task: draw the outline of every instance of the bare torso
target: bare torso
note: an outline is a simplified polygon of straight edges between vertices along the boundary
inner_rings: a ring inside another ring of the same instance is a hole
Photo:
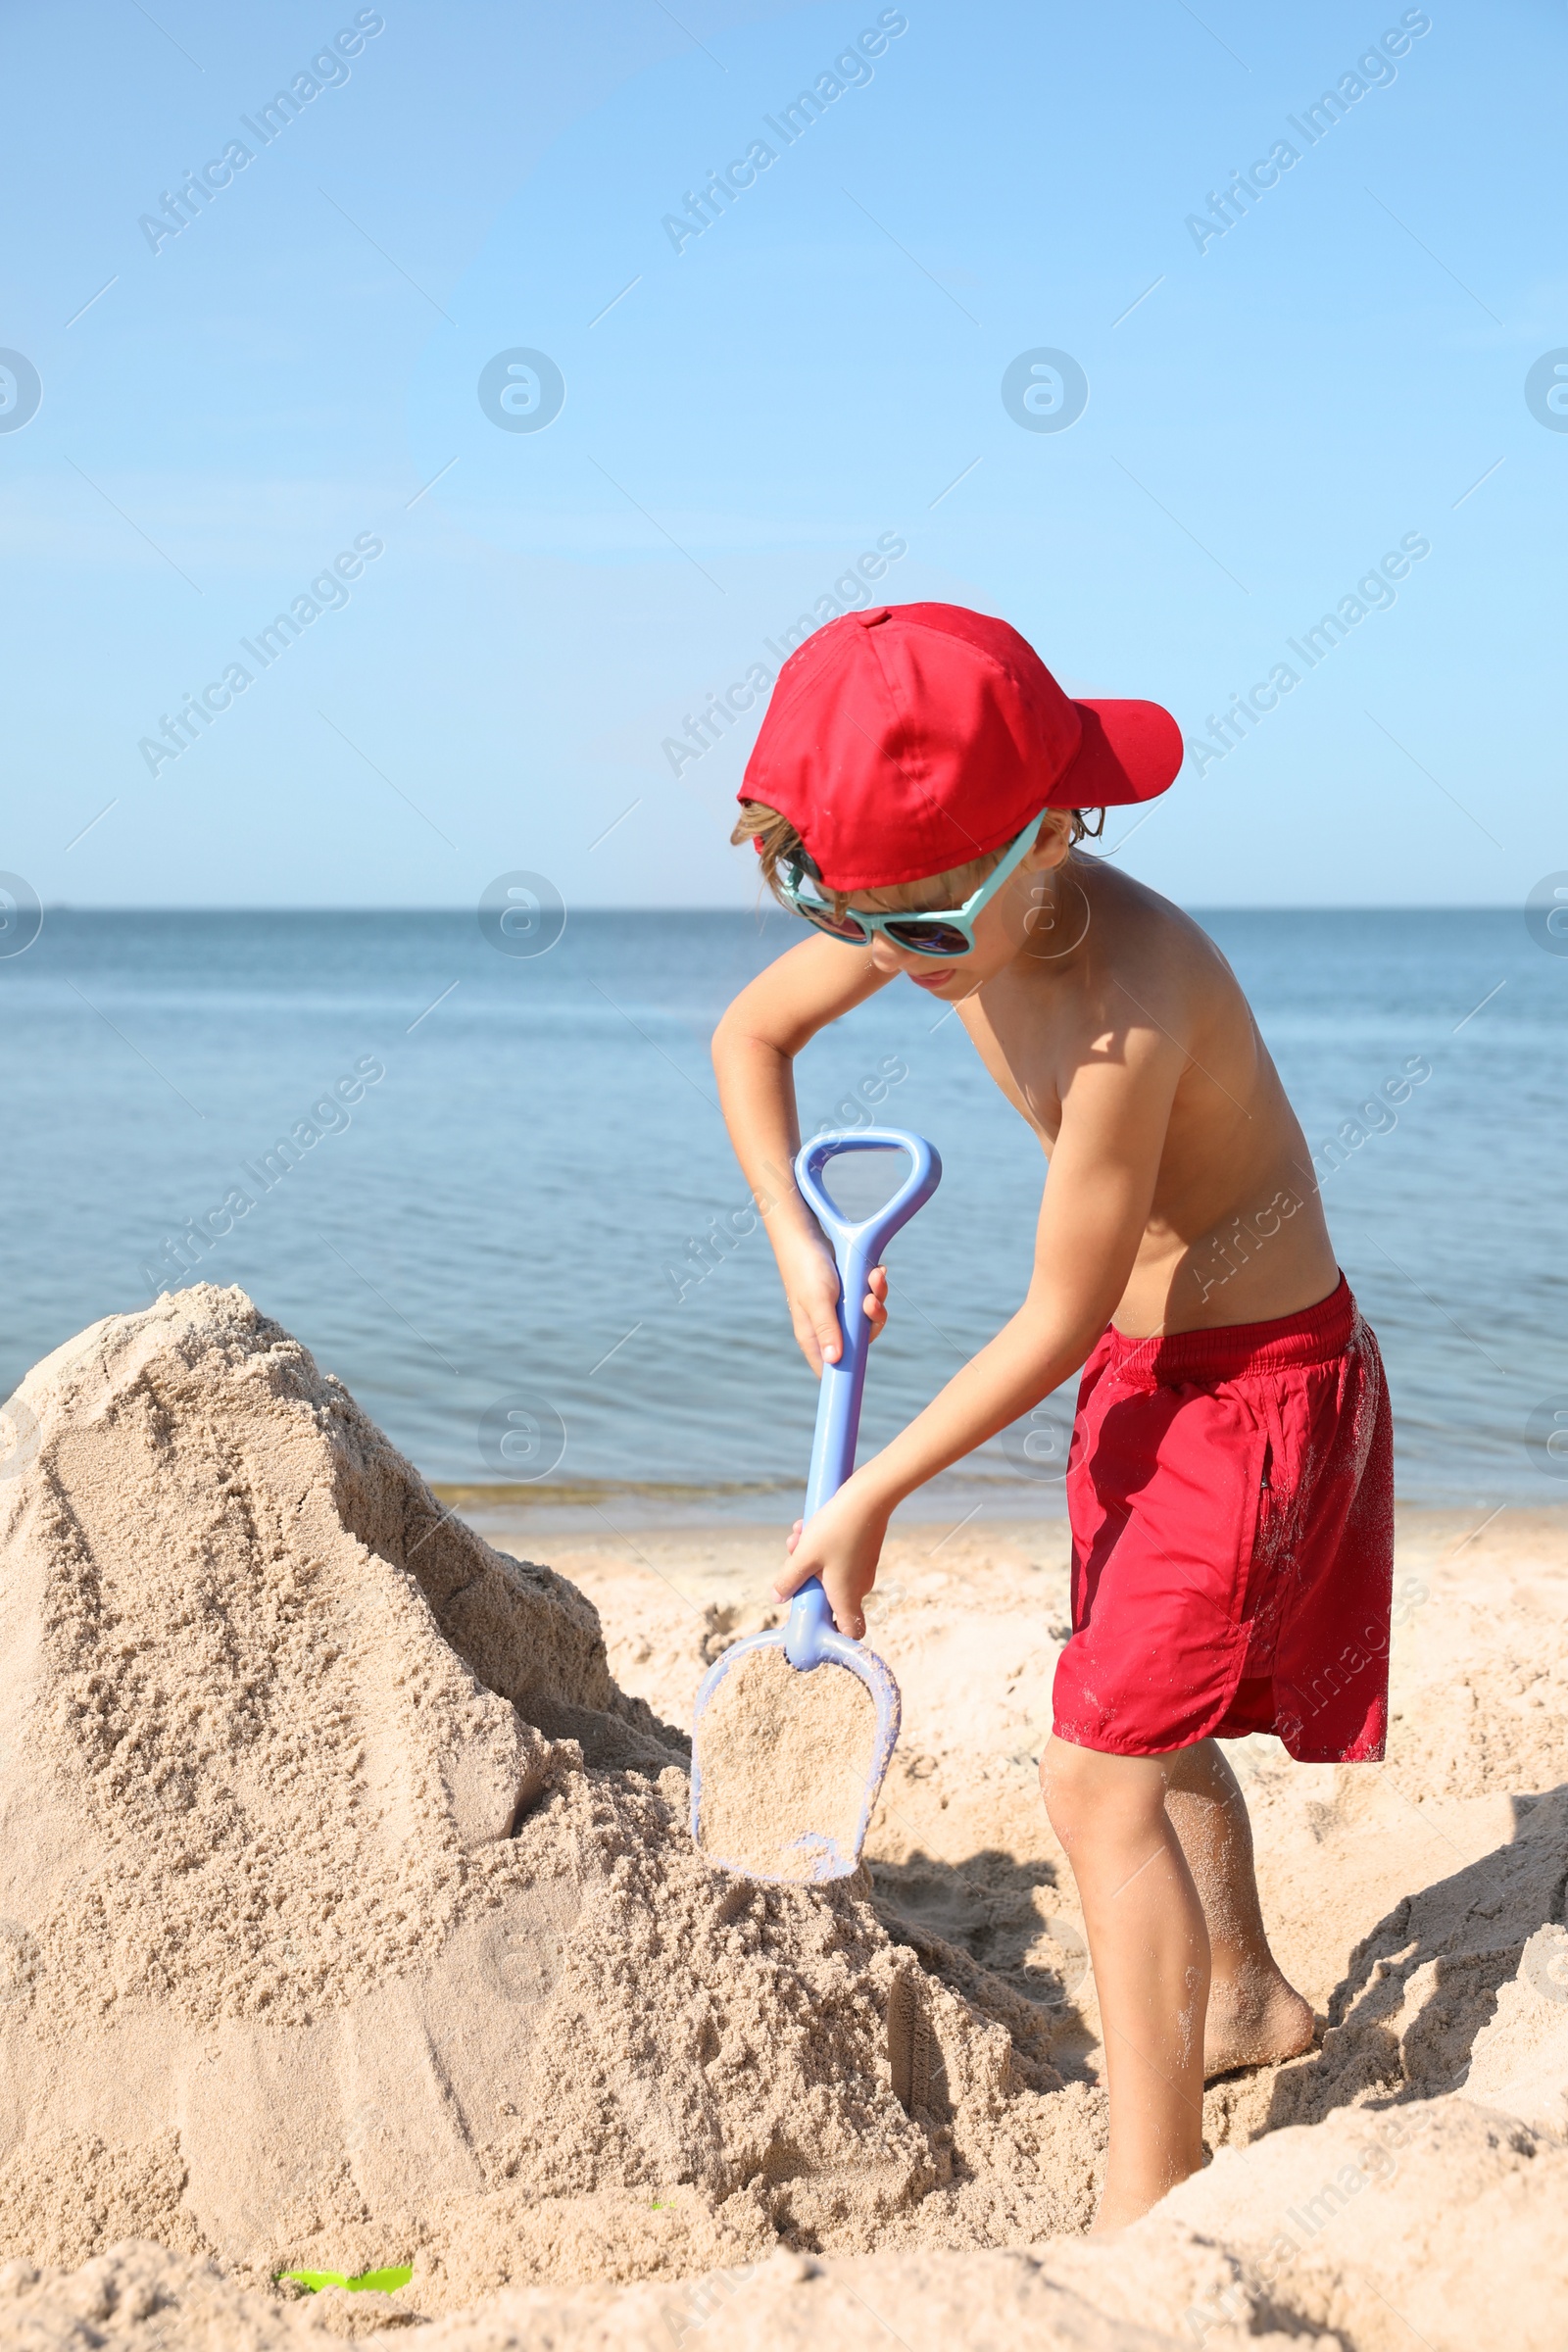
[[[992,1077],[1052,1153],[1060,1125],[1062,1095],[1080,1066],[1117,1058],[1129,1024],[1153,1025],[1185,1055],[1160,1151],[1152,1206],[1113,1323],[1130,1337],[1253,1322],[1293,1313],[1331,1295],[1340,1278],[1303,1136],[1239,983],[1218,949],[1193,921],[1162,898],[1099,860],[1074,856],[1062,876],[1056,926],[978,993],[957,1003],[957,1011]]]

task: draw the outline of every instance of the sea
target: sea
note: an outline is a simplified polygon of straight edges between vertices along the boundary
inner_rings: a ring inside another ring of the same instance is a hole
[[[469,1493],[502,1488],[532,1510],[615,1524],[792,1517],[808,1459],[816,1398],[716,1106],[709,1039],[733,994],[798,935],[775,913],[601,911],[499,920],[494,911],[52,911],[26,953],[0,956],[9,1207],[0,1229],[0,1396],[40,1357],[96,1320],[196,1279],[238,1285],[338,1376],[430,1480]],[[1400,1497],[1474,1512],[1568,1500],[1568,1275],[1563,1200],[1568,967],[1512,910],[1270,910],[1199,913],[1242,979],[1315,1152],[1337,1252],[1381,1341],[1394,1393]],[[925,1135],[942,1154],[942,1186],[891,1250],[892,1318],[869,1362],[861,1451],[887,1440],[1005,1319],[1025,1293],[1044,1168],[1038,1147],[984,1075],[956,1017],[898,984],[812,1041],[797,1068],[804,1131],[881,1124]],[[1059,1513],[1068,1391],[904,1507],[921,1518]]]

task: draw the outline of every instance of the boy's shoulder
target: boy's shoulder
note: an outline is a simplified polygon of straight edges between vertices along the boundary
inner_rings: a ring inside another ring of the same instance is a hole
[[[1214,940],[1191,914],[1142,882],[1098,862],[1087,878],[1090,919],[1096,929],[1095,953],[1089,965],[1103,989],[1146,997],[1150,1005],[1200,1007],[1244,999],[1234,971]]]

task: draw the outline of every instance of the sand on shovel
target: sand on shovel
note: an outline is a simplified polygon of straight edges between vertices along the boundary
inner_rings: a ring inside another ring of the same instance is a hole
[[[700,1836],[704,1852],[742,1871],[781,1881],[807,1883],[828,1838],[845,1856],[852,1852],[876,1740],[875,1703],[860,1677],[830,1659],[806,1672],[792,1666],[781,1645],[768,1644],[747,1653],[721,1680],[702,1717]]]

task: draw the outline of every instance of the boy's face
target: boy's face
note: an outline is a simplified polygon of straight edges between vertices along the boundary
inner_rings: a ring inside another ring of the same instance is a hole
[[[1058,888],[1056,871],[1069,854],[1070,814],[1064,811],[1047,811],[1034,845],[1009,879],[974,920],[974,953],[960,957],[939,958],[908,951],[879,932],[873,939],[870,954],[877,970],[904,973],[928,993],[952,1002],[971,995],[1027,951],[1040,925],[1042,907],[1052,908]],[[916,882],[885,890],[855,893],[849,906],[885,913],[952,912],[951,894],[932,882]]]

